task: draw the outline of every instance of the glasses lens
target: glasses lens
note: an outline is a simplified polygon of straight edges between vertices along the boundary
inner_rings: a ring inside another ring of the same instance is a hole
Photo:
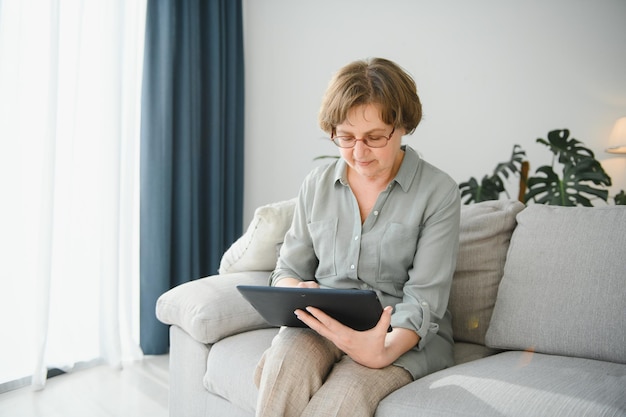
[[[355,138],[347,137],[334,137],[336,138],[332,138],[332,140],[338,147],[345,148],[349,148],[354,147],[356,142]]]
[[[386,137],[385,137],[379,136],[381,137],[371,137],[366,140],[365,144],[369,146],[369,147],[376,148],[384,147],[387,143],[388,142]]]

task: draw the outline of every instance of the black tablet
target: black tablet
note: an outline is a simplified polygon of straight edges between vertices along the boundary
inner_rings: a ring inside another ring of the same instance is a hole
[[[381,316],[383,308],[375,292],[370,290],[279,287],[238,285],[237,288],[246,299],[261,315],[269,324],[277,326],[307,327],[305,323],[298,319],[293,312],[297,309],[304,309],[308,306],[319,308],[327,314],[344,324],[356,330],[362,331],[374,328]]]

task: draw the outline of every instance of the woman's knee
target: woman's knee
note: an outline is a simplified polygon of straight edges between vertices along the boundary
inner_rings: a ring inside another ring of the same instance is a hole
[[[370,369],[356,363],[345,355],[340,362],[336,364],[328,378],[313,398],[305,411],[304,416],[320,416],[324,415],[343,416],[370,416],[374,414],[379,402],[390,393],[412,381],[410,373],[402,368],[392,366],[382,369]]]
[[[331,342],[310,329],[306,328],[295,328],[283,327],[275,337],[269,350],[280,356],[292,356],[292,354],[299,356],[308,356],[313,359],[317,358],[334,362],[338,361],[342,357],[342,352]]]
[[[342,352],[334,346],[331,342],[309,329],[289,328],[284,327],[275,337],[270,348],[264,353],[257,367],[254,380],[258,387],[260,376],[264,368],[276,368],[281,369],[281,373],[292,372],[301,375],[312,375],[323,379],[334,365],[342,356]]]

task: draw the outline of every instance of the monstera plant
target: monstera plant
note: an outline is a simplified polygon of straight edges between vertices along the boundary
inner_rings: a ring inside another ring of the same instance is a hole
[[[528,192],[525,197],[527,202],[532,200],[538,203],[565,206],[592,206],[591,198],[596,197],[606,202],[608,198],[608,190],[601,188],[611,186],[611,180],[595,157],[591,150],[583,146],[581,142],[569,136],[569,130],[556,130],[549,132],[547,141],[541,138],[536,141],[546,146],[554,153],[552,166],[542,166],[537,169],[535,177],[529,178],[527,182]],[[555,170],[556,161],[562,167],[560,176]]]
[[[568,129],[549,131],[547,140],[540,138],[536,141],[547,147],[553,153],[552,164],[538,167],[534,176],[527,177],[527,162],[523,160],[525,153],[518,145],[514,146],[512,155],[509,161],[497,165],[492,175],[485,176],[480,184],[473,178],[459,185],[465,204],[482,201],[499,199],[502,193],[507,193],[502,180],[511,175],[519,176],[520,182],[520,200],[525,203],[532,202],[543,204],[566,206],[592,206],[592,199],[596,198],[608,201],[608,191],[605,187],[611,186],[611,179],[604,170],[592,151],[584,146],[581,142],[571,137]],[[614,198],[615,204],[626,204],[626,195],[621,191]]]
[[[461,197],[465,199],[464,203],[467,204],[490,200],[498,200],[503,192],[510,198],[505,186],[505,181],[511,176],[521,175],[523,171],[524,158],[526,154],[519,145],[514,145],[510,160],[499,163],[491,174],[483,177],[480,183],[473,177],[459,185],[461,192]]]

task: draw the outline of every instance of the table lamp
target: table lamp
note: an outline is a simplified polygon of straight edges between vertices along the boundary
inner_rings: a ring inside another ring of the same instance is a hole
[[[620,117],[616,122],[613,128],[609,137],[609,147],[605,151],[609,153],[616,154],[626,154],[626,117]]]

